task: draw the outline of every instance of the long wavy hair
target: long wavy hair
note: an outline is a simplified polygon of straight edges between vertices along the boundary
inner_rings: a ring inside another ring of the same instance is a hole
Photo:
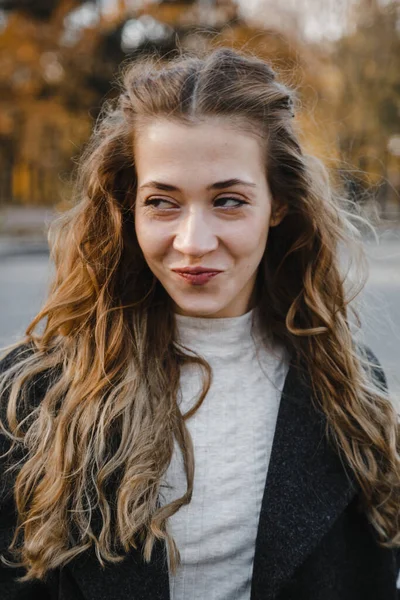
[[[312,401],[326,416],[326,435],[356,475],[363,505],[383,547],[399,546],[400,467],[398,418],[383,381],[373,375],[379,365],[351,330],[349,304],[364,285],[365,277],[351,293],[339,258],[344,243],[365,272],[361,237],[349,207],[320,161],[303,152],[293,117],[297,101],[296,91],[279,82],[271,66],[249,53],[222,47],[197,53],[180,52],[169,59],[152,56],[124,66],[118,97],[106,103],[78,165],[73,207],[56,218],[49,231],[49,244],[55,272],[47,300],[19,343],[5,348],[18,353],[4,371],[0,383],[2,433],[8,440],[18,523],[10,549],[26,569],[25,579],[43,578],[49,570],[61,566],[91,547],[101,563],[118,561],[131,547],[141,547],[144,559],[149,562],[156,540],[167,541],[172,573],[181,559],[166,520],[192,499],[194,467],[194,452],[186,421],[200,405],[208,391],[213,371],[203,358],[189,354],[175,343],[177,331],[170,298],[148,268],[135,236],[134,213],[137,180],[133,144],[138,127],[148,119],[166,118],[192,125],[217,116],[258,136],[265,155],[265,170],[272,197],[287,204],[287,214],[279,225],[271,229],[257,276],[259,325],[287,349],[293,361],[307,373],[313,391]],[[175,439],[183,454],[188,488],[184,495],[161,508],[158,498],[162,479],[171,460]],[[194,407],[182,415],[177,402],[181,365],[196,362],[204,372],[204,384]]]

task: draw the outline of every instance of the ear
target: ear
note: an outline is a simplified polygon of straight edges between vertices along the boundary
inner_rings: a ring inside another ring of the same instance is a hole
[[[288,206],[285,204],[280,204],[280,205],[273,207],[271,214],[269,226],[272,227],[279,225],[282,221],[286,215],[288,211]]]

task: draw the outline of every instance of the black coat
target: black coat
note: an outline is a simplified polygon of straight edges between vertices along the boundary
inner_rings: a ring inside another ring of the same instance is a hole
[[[310,387],[291,363],[283,389],[258,527],[250,600],[399,600],[400,594],[395,588],[400,566],[399,552],[378,545],[376,532],[358,506],[359,488],[352,473],[344,467],[338,455],[326,441],[324,415],[312,407]],[[22,570],[0,566],[0,600],[170,600],[165,547],[158,542],[150,565],[141,560],[139,550],[130,552],[122,563],[101,568],[93,553],[86,552],[61,569],[51,572],[45,583],[37,582],[23,585],[15,582],[16,575],[24,574]],[[15,525],[14,506],[10,489],[3,489],[0,511],[0,551],[4,552]],[[376,370],[377,378],[384,379],[382,370]]]

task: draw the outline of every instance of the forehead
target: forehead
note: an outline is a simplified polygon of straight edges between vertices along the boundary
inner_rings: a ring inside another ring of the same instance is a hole
[[[221,119],[208,119],[196,124],[187,124],[175,120],[155,119],[144,124],[138,130],[133,143],[134,160],[139,181],[149,178],[154,179],[170,176],[180,176],[184,174],[199,177],[208,175],[211,179],[213,175],[232,177],[259,176],[264,170],[263,154],[260,139],[253,133]]]

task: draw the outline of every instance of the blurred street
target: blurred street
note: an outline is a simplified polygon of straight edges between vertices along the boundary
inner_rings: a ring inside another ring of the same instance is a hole
[[[381,241],[380,247],[368,242],[368,254],[370,258],[370,276],[366,287],[361,296],[363,303],[362,310],[363,326],[367,341],[383,365],[393,394],[400,398],[400,235]],[[18,338],[39,309],[46,296],[48,285],[50,281],[51,271],[45,243],[36,242],[25,249],[19,245],[17,250],[12,248],[7,253],[7,244],[0,245],[0,279],[1,283],[0,294],[0,345],[4,345]]]

